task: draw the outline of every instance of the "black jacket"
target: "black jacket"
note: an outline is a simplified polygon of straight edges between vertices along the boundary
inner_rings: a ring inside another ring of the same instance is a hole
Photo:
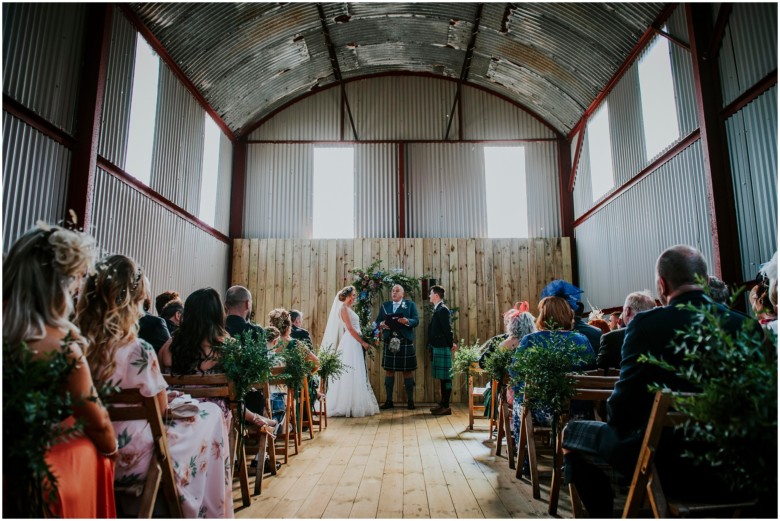
[[[138,337],[148,342],[154,349],[157,354],[161,348],[170,337],[170,334],[166,322],[163,318],[149,314],[145,314],[139,321],[139,326]]]
[[[589,325],[580,318],[575,318],[574,323],[574,331],[583,334],[589,341],[594,353],[597,353],[599,349],[600,340],[602,333],[601,329]]]
[[[307,342],[311,345],[312,344],[310,333],[306,330],[302,328],[299,328],[293,325],[291,331],[291,337],[295,339]]]
[[[443,302],[435,309],[428,328],[428,345],[435,347],[450,347],[454,344],[453,333],[450,318],[450,311]]]
[[[259,325],[250,323],[241,317],[236,315],[229,315],[226,317],[225,328],[230,335],[235,338],[246,331],[252,331],[258,334],[258,336],[264,334],[264,329]]]
[[[597,367],[603,369],[616,368],[620,368],[621,360],[621,351],[625,336],[626,328],[621,328],[602,335],[600,341],[600,345],[598,351],[596,363]]]

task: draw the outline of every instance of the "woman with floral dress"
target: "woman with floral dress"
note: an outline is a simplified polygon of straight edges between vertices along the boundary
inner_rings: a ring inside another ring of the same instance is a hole
[[[131,258],[115,254],[99,262],[95,274],[88,277],[81,291],[77,309],[77,324],[90,344],[87,357],[96,382],[112,382],[123,388],[136,388],[146,397],[156,397],[162,411],[168,410],[167,385],[161,373],[156,354],[149,344],[137,338],[136,325],[140,314],[140,305],[147,294],[148,283],[141,270]],[[219,407],[211,403],[199,403],[199,413],[190,418],[166,420],[166,435],[178,492],[185,517],[233,518],[233,509],[228,436]],[[119,456],[115,472],[117,482],[124,485],[141,484],[145,479],[153,453],[151,429],[146,421],[114,422],[119,444]]]

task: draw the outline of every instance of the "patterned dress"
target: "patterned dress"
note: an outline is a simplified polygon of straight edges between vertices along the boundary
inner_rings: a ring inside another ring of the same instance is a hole
[[[199,403],[200,414],[188,420],[170,419],[166,421],[167,440],[182,508],[185,518],[233,518],[233,513],[231,468],[229,458],[228,436],[220,407],[211,403]],[[123,388],[138,388],[143,396],[151,397],[166,389],[167,385],[161,373],[156,355],[152,347],[144,341],[136,340],[118,350],[116,354],[116,368],[111,380]],[[130,485],[144,481],[153,452],[151,431],[147,422],[143,421],[113,422],[120,446],[120,456],[116,463],[115,476],[117,483]]]

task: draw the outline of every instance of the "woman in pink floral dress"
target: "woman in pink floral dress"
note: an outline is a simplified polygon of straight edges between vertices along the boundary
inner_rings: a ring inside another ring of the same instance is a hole
[[[157,398],[162,410],[168,410],[166,383],[161,373],[155,352],[149,344],[137,338],[135,325],[140,315],[140,305],[147,293],[148,283],[136,263],[127,256],[113,255],[99,262],[96,273],[88,277],[81,291],[77,309],[77,324],[90,343],[87,356],[95,381],[112,382],[123,388],[138,388],[143,396]],[[211,403],[200,403],[198,414],[190,419],[166,419],[167,440],[184,517],[233,518],[233,509],[228,437],[219,407]],[[113,422],[118,438],[120,454],[115,471],[116,480],[123,485],[143,484],[153,453],[151,432],[147,422],[141,421]]]

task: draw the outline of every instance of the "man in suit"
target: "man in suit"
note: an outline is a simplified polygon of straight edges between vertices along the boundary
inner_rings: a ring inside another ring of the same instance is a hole
[[[418,311],[414,302],[404,299],[405,292],[402,286],[394,285],[391,290],[391,301],[384,302],[381,306],[376,321],[382,331],[383,345],[382,366],[386,372],[384,381],[387,397],[386,401],[379,408],[388,410],[394,406],[392,397],[396,370],[403,372],[407,401],[407,408],[411,410],[415,409],[414,400],[414,391],[415,385],[414,372],[417,367],[416,351],[413,343],[414,339],[414,329],[419,323]],[[388,324],[391,319],[394,323]]]
[[[225,328],[232,337],[236,337],[247,331],[253,331],[258,337],[264,333],[263,328],[257,324],[253,324],[247,321],[252,309],[252,299],[251,294],[248,289],[242,286],[237,285],[229,288],[226,293],[225,298],[226,319],[225,324]]]
[[[165,321],[171,336],[179,327],[183,318],[184,306],[182,301],[178,298],[166,302],[168,303],[162,308],[160,315]]]
[[[430,409],[433,415],[452,415],[449,401],[452,391],[452,378],[451,374],[452,364],[452,353],[458,348],[454,341],[449,308],[443,303],[445,292],[443,287],[435,285],[430,288],[429,301],[434,307],[431,322],[428,329],[428,346],[432,360],[432,375],[434,379],[439,379],[441,388],[441,400],[437,407]]]
[[[298,310],[290,310],[290,317],[292,322],[291,331],[291,337],[298,340],[306,342],[310,345],[312,345],[310,334],[307,330],[302,328],[302,312]]]
[[[139,326],[138,337],[146,341],[151,344],[157,354],[160,349],[168,340],[170,336],[165,320],[160,317],[152,315],[148,312],[151,306],[151,302],[148,298],[143,301],[144,316],[139,319]]]
[[[596,363],[597,367],[603,369],[616,368],[620,368],[621,358],[621,350],[625,336],[626,328],[621,328],[612,331],[601,336],[599,348]],[[646,292],[633,292],[626,297],[623,309],[623,318],[626,325],[639,313],[646,311],[655,307],[655,300]]]
[[[574,331],[583,334],[589,341],[594,353],[598,351],[600,340],[602,333],[600,329],[588,324],[583,320],[584,310],[584,306],[582,302],[578,301],[575,308]]]
[[[607,403],[608,422],[573,421],[568,424],[563,435],[565,481],[574,483],[591,518],[613,517],[613,501],[611,480],[604,469],[611,467],[622,480],[631,479],[655,395],[647,389],[650,384],[656,383],[676,391],[695,391],[691,384],[655,365],[639,362],[639,356],[651,354],[677,367],[683,363],[683,353],[676,353],[672,345],[678,332],[694,324],[696,313],[676,307],[682,303],[696,306],[715,306],[723,318],[725,330],[734,334],[748,318],[712,301],[696,281],[698,276],[706,280],[707,266],[702,254],[691,246],[679,245],[668,249],[661,254],[656,263],[656,277],[659,296],[665,305],[637,314],[627,326],[623,345],[620,377]],[[664,477],[664,488],[673,493],[700,494],[718,489],[718,482],[692,468],[691,461],[680,456],[685,446],[683,440],[673,436],[663,451],[659,451],[656,466]]]

